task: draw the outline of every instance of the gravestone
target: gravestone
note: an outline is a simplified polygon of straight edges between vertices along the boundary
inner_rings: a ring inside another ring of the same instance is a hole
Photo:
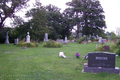
[[[91,34],[89,34],[88,39],[91,39]]]
[[[72,43],[76,42],[74,41],[76,40],[72,40]]]
[[[64,43],[63,39],[57,39],[56,41],[60,43]]]
[[[106,51],[110,51],[110,47],[108,46],[103,46],[103,50]]]
[[[98,40],[99,38],[98,34],[97,36],[96,36]]]
[[[65,36],[65,43],[66,45],[68,41],[67,40],[67,36]]]
[[[14,39],[14,45],[18,44],[18,38],[16,39]]]
[[[44,42],[48,41],[48,33],[45,33],[44,40]]]
[[[78,33],[78,38],[79,40],[82,36],[82,33]]]
[[[26,41],[26,43],[30,43],[30,39],[29,32],[27,32]]]
[[[96,43],[96,48],[97,50],[98,46]]]
[[[6,36],[5,44],[9,44],[9,38],[8,33],[7,31]]]
[[[105,44],[106,42],[107,44],[107,39],[103,39]]]
[[[103,38],[101,41],[102,46],[104,43],[105,43]]]
[[[102,37],[99,37],[99,41],[97,42],[102,43]]]
[[[86,44],[87,43],[86,38],[86,36],[84,34],[85,39],[84,40],[84,44]]]
[[[98,52],[96,53],[88,53],[89,58],[88,59],[88,67],[100,67],[111,68],[115,68],[115,54],[111,53],[108,53]]]
[[[93,51],[92,53],[88,53],[88,65],[85,65],[84,68],[84,72],[90,72],[94,73],[105,72],[119,74],[119,68],[117,67],[115,67],[115,54],[113,53],[97,52],[95,54]]]

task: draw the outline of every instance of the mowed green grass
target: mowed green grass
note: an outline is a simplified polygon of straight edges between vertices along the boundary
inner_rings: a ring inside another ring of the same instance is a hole
[[[84,45],[85,44],[70,43],[65,45],[65,43],[62,48],[48,48],[42,47],[42,43],[40,43],[38,48],[31,48],[23,49],[20,47],[16,47],[15,45],[11,44],[0,44],[0,80],[120,80],[120,75],[115,74],[101,73],[96,74],[92,73],[82,73],[82,69],[84,69],[84,63],[85,63],[89,62],[83,58],[83,55],[87,55],[89,51],[90,52],[95,52],[96,43],[91,43]],[[68,57],[74,57],[72,58],[65,58],[67,59],[61,58],[59,56],[59,52],[61,52],[62,51]],[[116,60],[116,66],[119,67],[120,67],[120,57],[117,57]],[[81,55],[80,59],[78,59],[75,57],[75,53],[77,52]],[[108,44],[106,45],[111,45],[109,44]]]

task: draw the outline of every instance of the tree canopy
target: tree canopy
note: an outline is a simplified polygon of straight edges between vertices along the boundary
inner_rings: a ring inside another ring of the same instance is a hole
[[[104,31],[103,28],[106,28],[104,19],[105,19],[104,13],[103,9],[98,0],[72,0],[71,2],[67,2],[66,5],[69,7],[65,9],[63,13],[60,12],[60,8],[57,7],[53,5],[42,6],[42,4],[41,3],[36,1],[35,5],[34,3],[34,8],[33,8],[28,11],[27,10],[26,17],[28,18],[32,18],[26,22],[24,22],[22,18],[18,16],[17,18],[14,14],[17,10],[18,10],[22,8],[28,1],[28,0],[16,0],[18,1],[10,0],[3,0],[2,4],[1,2],[0,5],[3,7],[0,7],[1,12],[0,17],[0,28],[3,28],[5,19],[9,17],[14,17],[14,23],[17,27],[13,30],[12,31],[15,36],[16,37],[23,38],[21,39],[25,38],[27,32],[30,32],[30,35],[32,39],[37,40],[43,40],[45,32],[46,33],[48,33],[50,39],[54,39],[54,40],[62,38],[63,40],[67,34],[68,38],[69,37],[71,33],[74,26],[77,26],[77,31],[76,29],[77,34],[82,33],[84,34],[82,35],[97,35],[102,36],[104,35]],[[20,3],[16,3],[19,2],[20,1]],[[11,8],[15,7],[14,8],[14,9]],[[9,4],[11,5],[8,5]],[[8,7],[5,7],[6,6]]]
[[[99,32],[102,28],[106,28],[104,18],[105,20],[105,16],[103,14],[104,12],[102,6],[101,6],[99,1],[97,0],[72,0],[71,2],[65,3],[70,7],[66,9],[66,11],[71,18],[74,19],[75,19],[77,28],[77,35],[80,31],[81,33],[82,31],[83,35],[89,35],[89,34],[93,35],[94,32],[95,34],[95,35],[99,33]]]
[[[4,22],[9,16],[11,18],[15,16],[15,14],[14,13],[18,11],[27,5],[25,4],[30,0],[1,0],[0,3],[0,28],[3,28],[4,26]]]

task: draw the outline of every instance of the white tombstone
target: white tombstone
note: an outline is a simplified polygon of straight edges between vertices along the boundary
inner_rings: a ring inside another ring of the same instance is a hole
[[[107,39],[103,39],[105,44],[106,42],[107,44]]]
[[[59,52],[59,57],[66,58],[66,55],[65,57],[64,52]]]
[[[98,46],[96,43],[96,48],[97,50]]]
[[[6,39],[5,44],[9,44],[9,40],[8,31],[6,34]]]
[[[48,41],[48,35],[49,34],[45,33],[44,42]]]
[[[97,42],[102,43],[102,37],[99,37],[99,41]]]
[[[67,40],[67,36],[65,36],[65,43],[66,45],[68,41]]]
[[[27,32],[26,41],[26,43],[30,43],[30,39],[29,32]]]
[[[97,39],[99,39],[99,36],[97,34]]]

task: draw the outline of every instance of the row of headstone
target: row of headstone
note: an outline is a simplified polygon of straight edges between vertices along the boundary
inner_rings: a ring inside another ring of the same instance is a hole
[[[26,41],[26,43],[30,43],[30,37],[29,32],[27,32]],[[8,33],[7,31],[5,44],[9,44],[9,38]],[[48,33],[45,33],[44,42],[48,41]],[[16,39],[14,39],[14,43],[15,45],[18,44],[18,38]],[[68,43],[67,36],[65,36],[65,44],[67,44]],[[62,38],[61,40],[60,38],[59,42],[62,43],[64,43]]]
[[[26,41],[26,43],[30,43],[30,39],[29,32],[27,32]],[[8,33],[7,31],[6,36],[5,44],[9,44],[9,38]],[[14,45],[18,44],[18,38],[16,39],[14,39]]]
[[[64,42],[64,40],[62,39],[57,39],[56,41],[63,44]]]
[[[106,43],[106,39],[102,39],[102,37],[99,37],[99,41],[98,42],[102,44]],[[30,37],[29,32],[27,32],[26,41],[26,43],[30,43]],[[68,43],[67,36],[65,36],[65,42],[63,42],[63,39],[58,40],[60,41],[58,42],[63,43],[67,44]],[[7,31],[5,44],[9,44],[9,38],[8,33]],[[45,33],[44,42],[48,41],[48,33]],[[14,42],[14,44],[17,44],[18,43],[18,39],[15,39]],[[79,37],[83,36],[81,35],[83,34],[79,33]],[[98,36],[97,37],[98,39]],[[73,42],[74,42],[74,41],[73,40]]]
[[[29,32],[27,32],[26,41],[26,43],[30,43],[30,37]],[[18,38],[16,39],[14,39],[14,45],[18,44]]]

